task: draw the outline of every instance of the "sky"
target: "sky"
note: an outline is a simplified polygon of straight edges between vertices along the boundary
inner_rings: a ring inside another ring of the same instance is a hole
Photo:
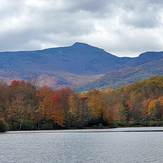
[[[75,42],[84,42],[104,49],[109,52],[119,56],[136,56],[145,51],[159,51],[163,50],[163,0],[0,0],[0,51],[27,50],[41,49],[45,48],[71,45]]]

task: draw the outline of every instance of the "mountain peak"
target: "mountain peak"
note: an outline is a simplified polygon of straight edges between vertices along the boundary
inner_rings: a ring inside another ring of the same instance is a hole
[[[81,48],[86,47],[94,47],[95,49],[95,47],[90,45],[86,43],[79,42],[75,42],[72,46],[73,47],[77,47]]]

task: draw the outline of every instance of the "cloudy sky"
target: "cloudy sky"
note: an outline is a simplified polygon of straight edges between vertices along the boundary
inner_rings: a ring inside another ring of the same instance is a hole
[[[75,42],[83,42],[100,47],[111,53],[121,56],[135,56],[144,51],[158,51],[163,50],[163,0],[0,0],[0,51],[13,50],[27,50],[47,48],[49,47],[66,46],[73,44]]]

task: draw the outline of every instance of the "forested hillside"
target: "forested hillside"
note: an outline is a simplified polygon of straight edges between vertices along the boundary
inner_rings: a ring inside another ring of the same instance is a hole
[[[0,82],[0,130],[5,130],[4,126],[8,126],[10,130],[41,129],[77,128],[96,127],[136,126],[146,126],[163,125],[163,77],[154,77],[143,81],[117,89],[111,89],[111,88],[100,90],[93,90],[81,93],[77,93],[68,88],[57,90],[47,87],[38,87],[23,81],[13,81],[10,85]]]

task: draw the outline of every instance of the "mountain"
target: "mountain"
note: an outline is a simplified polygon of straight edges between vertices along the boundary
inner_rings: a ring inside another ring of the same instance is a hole
[[[141,54],[137,57],[133,58],[131,58],[123,64],[123,67],[113,70],[109,71],[99,79],[93,82],[88,84],[83,87],[77,88],[80,90],[87,90],[95,88],[104,88],[108,86],[114,88],[129,84],[134,82],[137,81],[149,78],[153,76],[162,76],[163,74],[163,52],[147,52]]]
[[[121,86],[125,84],[131,83],[137,80],[144,79],[156,75],[163,75],[163,52],[146,52],[141,54],[137,57],[133,58],[125,57],[118,57],[99,48],[83,43],[76,42],[72,46],[44,49],[43,50],[27,51],[0,52],[0,80],[3,80],[9,82],[12,80],[29,80],[36,83],[38,85],[47,85],[55,88],[66,87],[70,87],[79,90],[85,90],[93,88],[99,88],[109,86],[113,87],[117,87]]]

